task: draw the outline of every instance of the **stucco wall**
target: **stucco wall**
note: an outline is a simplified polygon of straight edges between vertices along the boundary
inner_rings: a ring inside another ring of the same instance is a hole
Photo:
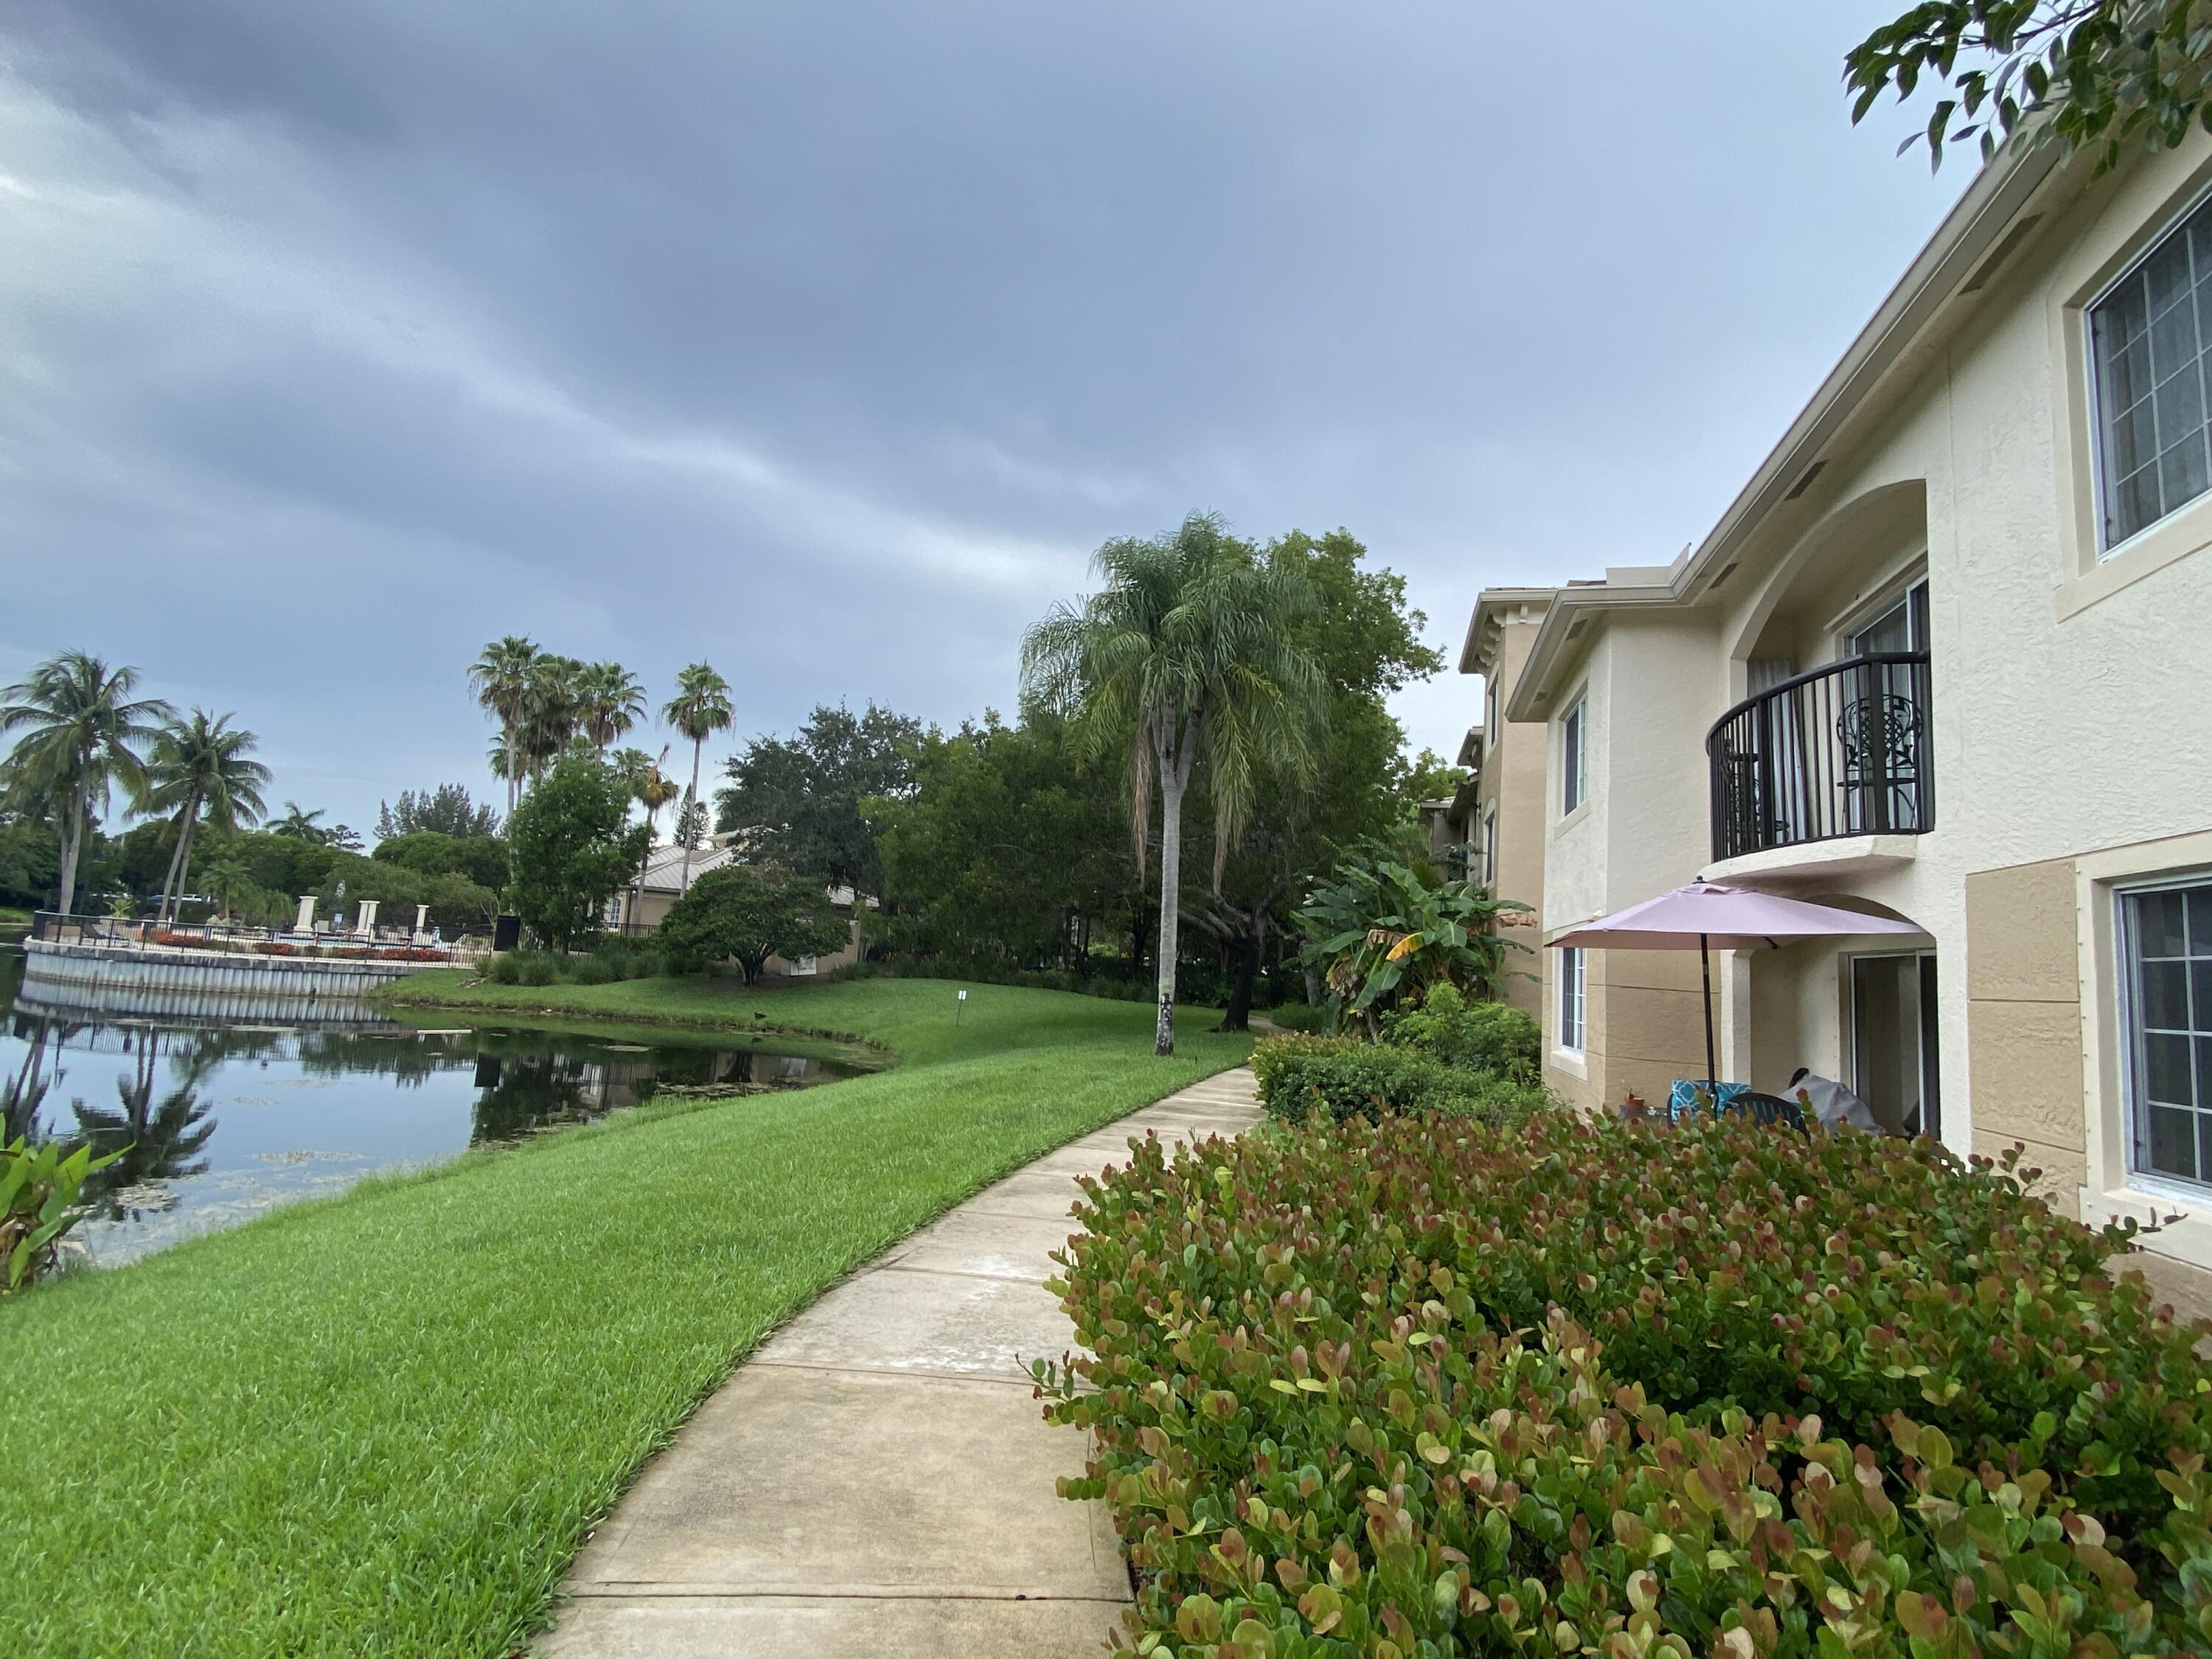
[[[1546,800],[1546,726],[1543,723],[1505,721],[1501,715],[1493,730],[1485,732],[1486,754],[1477,795],[1476,823],[1469,838],[1480,850],[1482,815],[1495,810],[1498,827],[1498,866],[1495,896],[1534,906],[1523,922],[1509,925],[1504,935],[1530,949],[1509,954],[1505,1001],[1534,1014],[1542,1000],[1539,963],[1545,902]],[[1522,671],[1540,620],[1540,616],[1504,622],[1491,672],[1497,680],[1497,696],[1491,705],[1501,710]]]
[[[1723,628],[1728,645],[1716,706],[1741,689],[1747,659],[1794,650],[1800,668],[1832,658],[1851,607],[1924,556],[1929,590],[1935,827],[1911,841],[1910,862],[1833,881],[1814,871],[1766,884],[1810,895],[1825,889],[1872,900],[1923,927],[1937,953],[1945,1140],[1962,1153],[2024,1141],[2056,1194],[2128,1212],[2114,988],[2082,964],[2109,951],[2109,901],[2096,870],[2166,872],[2201,867],[2185,839],[2212,831],[2212,698],[2203,694],[2212,662],[2212,498],[2201,498],[2106,558],[2096,544],[2087,472],[2092,429],[2081,367],[2083,303],[2212,179],[2212,143],[2197,135],[2180,154],[2147,159],[2075,201],[2046,209],[2046,225],[1982,295],[1978,319],[1936,352],[1923,352],[1887,393],[1887,416],[1832,454],[1816,487],[1756,532]],[[1792,1049],[1844,1063],[1834,952],[1807,950],[1753,957],[1742,995],[1753,1079],[1764,1085]],[[2153,1246],[2212,1265],[2212,1226],[2197,1244],[2185,1227]]]

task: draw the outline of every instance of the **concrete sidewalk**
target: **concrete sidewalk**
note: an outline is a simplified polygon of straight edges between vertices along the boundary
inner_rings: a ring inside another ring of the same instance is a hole
[[[565,1585],[556,1627],[538,1650],[549,1659],[672,1659],[802,1654],[825,1659],[954,1652],[970,1659],[1101,1653],[1131,1595],[1104,1504],[1060,1499],[1054,1479],[1081,1473],[1085,1452],[1079,1431],[1045,1425],[1025,1365],[1069,1348],[1073,1330],[1042,1282],[1057,1270],[1048,1257],[1071,1233],[1075,1177],[1122,1158],[1128,1139],[1154,1128],[1164,1140],[1239,1133],[1257,1117],[1252,1073],[1241,1067],[1190,1087],[1036,1162],[953,1210],[826,1295],[770,1340],[684,1426],[582,1550]]]

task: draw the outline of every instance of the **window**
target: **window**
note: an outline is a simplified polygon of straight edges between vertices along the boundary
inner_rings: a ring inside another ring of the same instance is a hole
[[[2212,1186],[2212,879],[2200,878],[2193,883],[2123,893],[2120,905],[2135,1166],[2137,1170]]]
[[[1578,698],[1560,720],[1561,789],[1560,811],[1562,817],[1573,812],[1585,799],[1587,780],[1586,760],[1586,696]]]
[[[2212,343],[2212,201],[2191,212],[2092,307],[2089,315],[2104,550],[2107,550],[2212,488],[2204,354]]]
[[[1494,751],[1499,740],[1498,724],[1498,701],[1497,683],[1493,674],[1486,681],[1484,750],[1486,753]]]
[[[1481,862],[1483,884],[1495,895],[1498,873],[1497,830],[1497,814],[1494,808],[1486,815],[1483,828],[1483,842]]]
[[[1583,1051],[1585,1041],[1585,953],[1581,948],[1567,948],[1559,951],[1558,1047],[1577,1054]]]

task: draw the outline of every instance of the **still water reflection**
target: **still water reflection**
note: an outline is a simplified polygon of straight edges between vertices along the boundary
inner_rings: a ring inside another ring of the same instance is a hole
[[[656,1035],[647,1043],[595,1034],[495,1028],[419,1029],[362,1007],[334,1011],[309,1028],[90,1017],[20,999],[21,953],[0,952],[0,1137],[89,1140],[98,1151],[130,1150],[97,1179],[96,1211],[73,1234],[96,1263],[112,1264],[305,1196],[337,1191],[372,1173],[425,1164],[468,1148],[589,1120],[647,1097],[658,1085],[748,1085],[798,1088],[853,1073],[851,1065],[776,1050],[767,1042],[737,1047]]]

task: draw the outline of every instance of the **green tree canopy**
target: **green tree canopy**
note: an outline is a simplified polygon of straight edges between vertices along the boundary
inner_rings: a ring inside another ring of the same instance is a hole
[[[453,837],[490,837],[499,834],[499,818],[491,803],[475,803],[465,784],[443,782],[429,791],[403,790],[395,805],[380,802],[376,833],[380,841],[422,831],[430,831]]]
[[[1113,769],[1080,765],[1063,721],[1045,710],[1031,708],[1018,726],[1004,725],[994,712],[951,734],[928,732],[914,752],[911,788],[904,796],[872,798],[862,808],[877,833],[888,900],[898,914],[877,923],[893,943],[927,954],[1030,968],[1065,964],[1085,951],[1092,923],[1123,921],[1142,908],[1145,895],[1130,848],[1126,796]]]
[[[427,830],[391,837],[380,842],[371,855],[374,860],[430,876],[460,874],[476,885],[495,893],[506,886],[509,878],[508,850],[505,839],[495,836],[457,836]]]
[[[772,956],[787,961],[842,950],[849,939],[848,924],[832,907],[821,881],[768,866],[726,866],[703,874],[673,905],[655,936],[671,964],[680,971],[694,971],[729,959],[738,963],[747,984],[757,979]]]
[[[600,931],[606,901],[625,884],[647,850],[646,829],[628,824],[629,795],[613,769],[590,752],[563,754],[524,795],[508,820],[513,908],[534,934],[550,948],[564,951]]]
[[[2212,64],[2212,9],[2197,0],[1924,0],[1869,35],[1845,57],[1845,83],[1853,95],[1852,119],[1861,121],[1888,89],[1901,101],[1912,96],[1923,76],[1947,82],[1947,94],[1934,102],[1927,124],[1900,143],[1899,151],[1924,143],[1933,165],[1940,166],[1947,143],[1973,142],[1986,160],[2002,143],[2057,143],[2067,157],[2084,149],[2098,153],[2097,171],[2108,171],[2132,143],[2156,150],[2177,148],[2197,125],[2212,132],[2212,102],[2207,102],[2208,64]]]
[[[729,785],[716,793],[719,830],[748,831],[748,849],[757,857],[874,896],[884,893],[884,872],[874,832],[861,810],[863,800],[902,801],[914,791],[915,758],[925,736],[920,721],[871,702],[859,717],[844,707],[817,706],[792,739],[757,737],[727,763]]]

